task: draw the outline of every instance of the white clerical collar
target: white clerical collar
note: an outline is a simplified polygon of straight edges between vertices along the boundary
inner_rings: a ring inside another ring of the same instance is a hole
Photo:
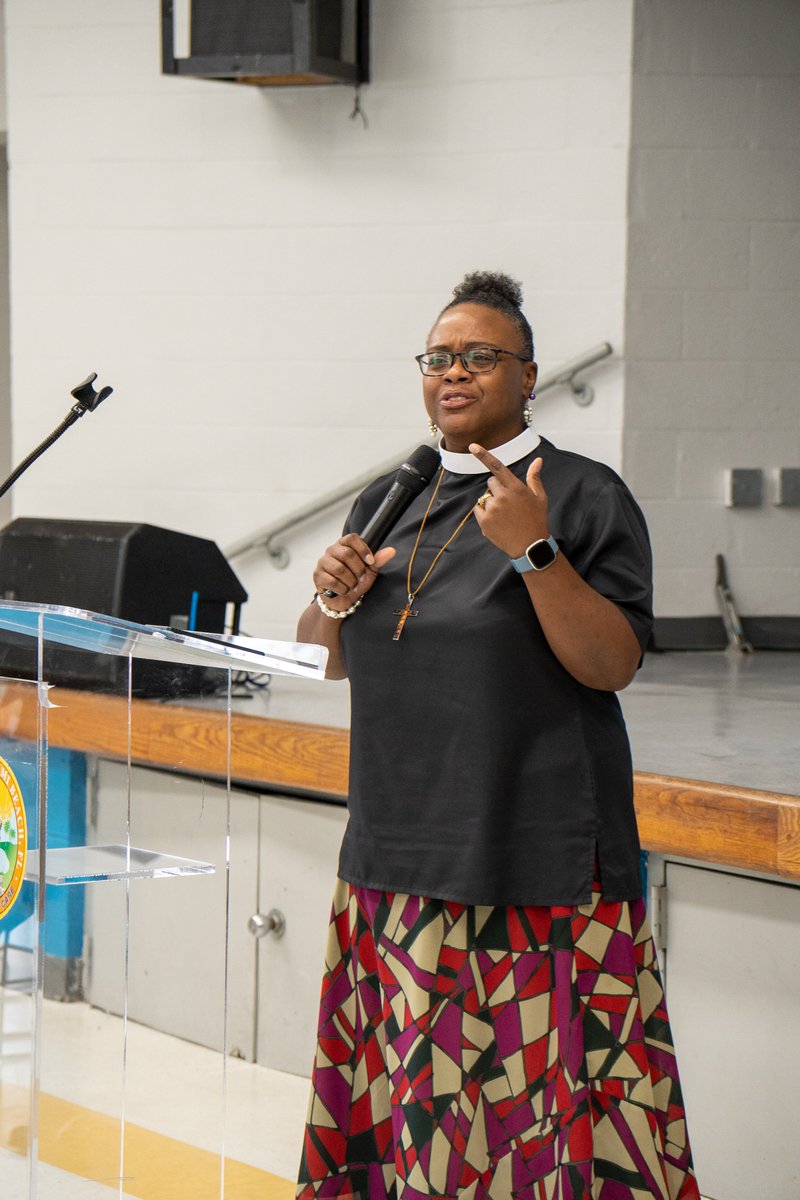
[[[514,464],[536,449],[540,441],[540,436],[527,426],[518,436],[498,447],[491,448],[492,454],[507,466]],[[446,450],[440,443],[439,449],[442,465],[447,471],[458,474],[488,474],[486,468],[471,452],[459,453]]]

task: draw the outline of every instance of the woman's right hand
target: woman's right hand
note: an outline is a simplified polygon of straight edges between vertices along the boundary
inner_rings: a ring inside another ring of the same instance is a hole
[[[314,589],[321,594],[327,607],[335,611],[342,611],[364,596],[374,584],[380,568],[392,559],[397,551],[391,547],[384,547],[373,555],[364,541],[354,532],[342,537],[325,551],[317,563],[313,573]]]
[[[391,546],[383,548],[373,555],[364,541],[357,534],[346,534],[324,552],[313,571],[314,586],[326,608],[334,612],[343,612],[364,596],[372,587],[382,566],[393,558],[396,552]],[[347,672],[341,650],[341,632],[342,620],[332,618],[320,610],[315,598],[301,615],[298,625],[297,641],[324,645],[328,650],[326,678],[337,679],[346,678]]]

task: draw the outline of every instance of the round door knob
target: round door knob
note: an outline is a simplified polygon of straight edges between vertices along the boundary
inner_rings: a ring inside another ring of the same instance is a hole
[[[286,921],[284,916],[278,909],[272,909],[265,915],[261,913],[255,913],[249,918],[248,929],[254,937],[259,938],[271,933],[277,938],[282,937],[285,931]]]

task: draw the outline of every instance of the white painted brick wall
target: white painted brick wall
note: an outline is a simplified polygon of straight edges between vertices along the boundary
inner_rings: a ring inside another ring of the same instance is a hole
[[[714,555],[724,553],[740,610],[751,615],[797,615],[800,610],[800,511],[776,509],[771,503],[774,468],[800,465],[800,160],[800,7],[792,0],[672,1],[637,0],[635,14],[623,469],[647,512],[655,549],[657,612],[664,617],[714,613]],[[756,511],[724,508],[724,472],[730,467],[759,467],[766,473],[765,504]]]
[[[223,546],[427,435],[414,354],[463,271],[484,266],[505,268],[523,280],[543,371],[605,339],[622,352],[633,5],[626,0],[373,0],[373,79],[361,98],[370,125],[349,119],[354,95],[344,88],[266,90],[160,77],[159,4],[149,0],[6,0],[11,173],[14,451],[19,458],[64,416],[70,387],[95,368],[116,393],[32,470],[15,492],[15,513],[148,521],[214,538]],[[237,564],[251,595],[244,622],[253,633],[290,638],[297,609],[308,600],[311,565],[340,527],[344,508],[292,538],[292,567],[280,573],[253,555]],[[538,428],[555,440],[620,466],[623,371],[617,360],[595,372],[596,405],[579,411],[566,392],[542,398]]]

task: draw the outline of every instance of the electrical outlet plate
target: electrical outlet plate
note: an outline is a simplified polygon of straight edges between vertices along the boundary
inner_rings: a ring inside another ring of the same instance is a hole
[[[775,504],[786,507],[800,507],[800,468],[796,467],[792,468],[778,468]]]
[[[762,469],[734,468],[726,471],[725,477],[726,487],[726,495],[725,502],[728,507],[758,507],[762,504],[763,496],[763,474]]]

